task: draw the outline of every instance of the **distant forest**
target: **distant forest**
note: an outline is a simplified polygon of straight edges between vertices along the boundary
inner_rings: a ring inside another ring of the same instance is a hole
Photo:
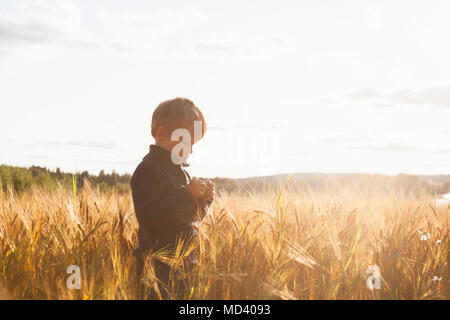
[[[6,191],[8,186],[13,188],[19,194],[34,185],[47,190],[55,188],[59,182],[66,186],[72,187],[73,181],[73,177],[75,176],[77,188],[82,189],[86,180],[96,189],[100,191],[114,190],[118,192],[125,192],[130,190],[131,174],[125,174],[121,175],[113,171],[109,174],[101,170],[98,175],[91,174],[86,171],[79,173],[66,173],[57,168],[55,172],[44,167],[34,166],[27,168],[4,165],[0,165],[0,188]],[[213,181],[223,190],[231,190],[237,187],[236,183],[233,179],[217,178]]]
[[[57,186],[58,181],[65,185],[72,186],[74,174],[62,172],[58,167],[55,171],[51,171],[45,167],[33,166],[26,168],[4,165],[0,165],[0,186],[5,192],[10,185],[15,191],[19,193],[29,188],[34,185],[47,189],[52,189]],[[131,174],[126,174],[120,175],[113,170],[111,174],[106,174],[103,170],[97,175],[90,174],[86,171],[75,174],[77,188],[82,188],[85,180],[86,179],[95,187],[102,191],[114,188],[120,192],[126,191],[130,189],[129,185],[131,178]]]
[[[229,191],[239,190],[244,192],[263,189],[267,187],[279,186],[290,187],[297,189],[330,189],[344,187],[349,187],[358,192],[370,192],[377,190],[388,193],[395,189],[400,189],[407,193],[419,193],[424,192],[435,195],[439,194],[450,193],[450,175],[425,175],[421,176],[402,174],[396,176],[378,175],[357,173],[341,174],[307,173],[294,173],[260,177],[238,179],[220,178],[212,179],[216,185],[216,191]],[[58,182],[68,187],[72,188],[74,174],[62,172],[58,167],[55,172],[44,167],[34,166],[26,168],[4,165],[0,165],[0,187],[4,192],[11,186],[18,194],[34,185],[47,190],[56,188]],[[97,175],[90,174],[86,171],[75,174],[77,189],[82,189],[86,180],[97,190],[104,191],[128,192],[130,188],[131,174],[120,175],[114,171],[105,174],[103,170]]]

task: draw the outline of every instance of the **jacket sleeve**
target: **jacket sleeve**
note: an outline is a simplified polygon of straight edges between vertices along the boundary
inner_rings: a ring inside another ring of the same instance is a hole
[[[174,191],[168,189],[168,183],[159,170],[151,165],[143,165],[140,169],[140,171],[133,182],[132,189],[135,196],[135,205],[141,214],[142,222],[148,227],[153,228],[165,225],[174,220],[184,220],[192,217],[183,217],[183,213],[190,212],[195,212],[193,209],[197,202],[187,189],[186,187],[181,187]]]

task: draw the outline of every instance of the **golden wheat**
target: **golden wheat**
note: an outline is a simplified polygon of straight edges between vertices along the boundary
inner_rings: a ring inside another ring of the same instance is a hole
[[[174,281],[166,288],[155,278],[151,260],[147,264],[142,282],[147,293],[151,287],[161,291],[167,288],[171,298],[200,299],[449,299],[449,207],[436,208],[434,199],[426,194],[410,196],[400,192],[370,194],[346,188],[335,191],[291,190],[287,188],[267,188],[263,191],[223,193],[217,197],[209,213],[199,227],[199,240],[195,243],[186,241],[180,244],[175,253],[165,252],[154,253],[153,257],[169,262],[175,270],[183,271],[183,259],[193,249],[196,253],[199,267],[183,275],[193,284],[180,292]],[[135,274],[135,263],[132,252],[136,244],[136,227],[131,194],[101,193],[92,190],[87,183],[75,199],[69,188],[60,185],[54,193],[34,188],[19,195],[10,190],[0,191],[0,298],[31,299],[137,299],[142,297]],[[81,289],[69,290],[66,285],[67,269],[72,264],[81,268]],[[367,276],[366,271],[370,265],[378,265],[381,276],[381,289],[370,290],[366,284]],[[421,237],[421,233],[429,233],[429,237]]]

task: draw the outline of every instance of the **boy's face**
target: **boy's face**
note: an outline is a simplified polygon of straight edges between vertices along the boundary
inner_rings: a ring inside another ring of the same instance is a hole
[[[179,157],[185,160],[189,157],[189,155],[193,153],[193,146],[198,141],[194,141],[194,135],[193,130],[188,130],[190,135],[191,136],[184,137],[183,135],[179,136],[179,140],[171,140],[173,130],[171,132],[167,127],[162,126],[157,129],[155,140],[155,144],[167,150],[173,152],[171,151],[178,152]],[[185,143],[190,142],[189,149],[185,144],[182,148],[181,145],[185,138],[187,139]],[[175,150],[174,148],[178,146]]]
[[[194,143],[192,138],[190,144],[189,148],[185,147],[186,148],[180,148],[179,156],[181,157],[185,157],[186,159],[190,156],[189,155],[193,153],[193,149]],[[181,144],[183,140],[183,139],[181,136],[179,141],[170,141],[169,146],[170,144],[169,149],[171,151],[173,151],[176,146]],[[183,153],[183,152],[188,152],[185,156]]]

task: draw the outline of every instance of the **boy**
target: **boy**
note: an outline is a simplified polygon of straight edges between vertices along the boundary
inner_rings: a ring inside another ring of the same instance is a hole
[[[141,276],[146,254],[150,249],[157,250],[162,248],[175,250],[177,239],[182,236],[197,237],[195,228],[197,212],[201,214],[202,219],[206,213],[213,199],[215,189],[213,184],[210,180],[191,179],[189,174],[182,168],[187,165],[178,161],[174,162],[173,159],[187,159],[194,143],[194,138],[190,139],[190,150],[182,149],[181,153],[174,147],[180,144],[179,140],[172,141],[172,131],[179,129],[187,129],[192,137],[194,136],[194,121],[201,121],[202,128],[201,133],[203,137],[206,126],[202,113],[191,100],[183,98],[177,98],[160,103],[153,113],[151,127],[151,133],[155,140],[155,144],[150,146],[150,150],[137,167],[132,177],[131,182],[132,193],[136,216],[139,225],[138,234],[138,246],[134,253],[137,260],[137,268],[138,276]],[[166,284],[168,283],[170,267],[159,261],[154,261],[157,277]]]

